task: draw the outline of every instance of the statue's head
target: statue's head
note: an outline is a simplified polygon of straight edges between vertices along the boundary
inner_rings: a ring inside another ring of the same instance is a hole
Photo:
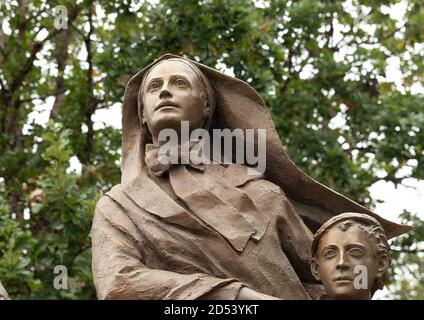
[[[175,58],[160,61],[156,64],[145,74],[141,83],[139,94],[139,104],[140,116],[144,124],[146,124],[152,136],[153,142],[156,142],[159,132],[163,129],[173,129],[179,132],[181,121],[188,121],[190,130],[209,127],[215,107],[215,99],[213,89],[206,77],[197,66],[186,60]]]
[[[382,288],[387,277],[387,271],[390,264],[389,249],[385,233],[379,222],[371,216],[357,213],[345,213],[336,216],[327,221],[315,234],[311,249],[312,257],[311,270],[317,280],[321,280],[326,290],[328,297],[332,299],[370,299],[375,291]]]

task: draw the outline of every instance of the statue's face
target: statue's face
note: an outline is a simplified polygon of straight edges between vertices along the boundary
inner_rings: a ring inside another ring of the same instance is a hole
[[[373,240],[368,238],[367,232],[361,229],[358,225],[354,224],[344,231],[337,226],[330,229],[321,239],[318,246],[318,258],[316,262],[317,271],[330,298],[337,299],[370,299],[370,291],[376,277],[377,271],[377,263],[374,252],[374,245]]]
[[[175,129],[178,133],[181,126],[181,121],[189,121],[190,130],[201,128],[204,124],[206,116],[206,105],[205,100],[206,95],[202,94],[204,89],[200,80],[194,71],[186,63],[179,61],[171,60],[162,62],[155,66],[150,72],[144,82],[143,95],[144,116],[154,141],[154,143],[161,129]]]

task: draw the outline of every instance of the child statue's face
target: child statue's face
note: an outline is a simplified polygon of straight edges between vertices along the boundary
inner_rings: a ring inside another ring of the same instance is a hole
[[[373,240],[369,238],[367,232],[363,230],[355,223],[346,229],[340,228],[339,224],[335,225],[323,235],[318,244],[317,259],[314,263],[313,269],[322,281],[329,297],[335,299],[370,299],[370,292],[377,275],[377,264],[375,252],[375,244]]]

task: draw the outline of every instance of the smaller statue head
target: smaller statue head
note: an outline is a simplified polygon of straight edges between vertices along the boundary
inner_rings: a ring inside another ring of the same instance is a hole
[[[149,70],[145,74],[140,87],[139,98],[139,104],[140,114],[143,124],[146,124],[155,144],[160,131],[164,129],[173,129],[179,132],[181,121],[188,121],[190,131],[200,128],[208,128],[211,121],[215,106],[215,95],[212,87],[207,78],[196,65],[184,59],[173,58],[158,62]]]
[[[376,219],[368,215],[357,213],[343,213],[332,218],[322,225],[314,236],[311,249],[312,257],[311,269],[315,278],[323,283],[329,299],[356,299],[366,300],[371,298],[376,290],[382,289],[387,278],[387,271],[390,264],[389,247],[384,230]]]

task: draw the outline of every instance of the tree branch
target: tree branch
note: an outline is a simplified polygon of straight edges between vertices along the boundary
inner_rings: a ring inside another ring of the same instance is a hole
[[[62,94],[66,92],[66,89],[60,89],[62,90],[58,90],[52,93],[47,94],[42,96],[38,96],[33,98],[31,98],[20,100],[22,102],[30,102],[34,100],[44,100],[52,96],[57,96]]]
[[[21,85],[26,76],[31,70],[33,68],[33,64],[36,58],[36,56],[42,49],[47,41],[48,41],[54,37],[62,31],[62,29],[56,29],[49,33],[47,37],[40,41],[35,43],[33,46],[29,56],[25,62],[23,63],[23,67],[20,69],[15,78],[12,82],[10,86],[10,94],[13,94]],[[78,14],[81,9],[80,7],[74,7],[70,12],[68,18],[68,24],[75,20]]]
[[[56,57],[58,72],[58,77],[56,81],[56,90],[57,94],[53,105],[50,114],[50,119],[56,118],[63,103],[65,98],[64,91],[65,93],[65,82],[64,75],[66,64],[68,57],[68,47],[71,40],[71,33],[70,29],[64,29],[58,36]]]
[[[424,249],[398,249],[400,250],[394,249],[389,250],[395,253],[407,253],[411,254],[420,253],[424,252]]]
[[[85,111],[85,120],[87,127],[87,132],[85,150],[87,157],[87,161],[90,161],[90,158],[93,147],[94,141],[94,130],[92,118],[91,118],[97,107],[98,101],[94,96],[93,64],[92,57],[91,38],[94,31],[93,22],[93,3],[91,0],[89,7],[88,17],[89,29],[88,34],[85,36],[84,41],[87,53],[87,62],[88,64],[87,77],[89,96]]]
[[[279,92],[280,96],[282,96],[286,90],[291,80],[292,71],[293,63],[292,59],[294,52],[292,48],[289,48],[289,52],[287,57],[285,61],[284,60],[283,68],[286,67],[288,68],[289,76],[285,81],[281,87],[279,88]]]

